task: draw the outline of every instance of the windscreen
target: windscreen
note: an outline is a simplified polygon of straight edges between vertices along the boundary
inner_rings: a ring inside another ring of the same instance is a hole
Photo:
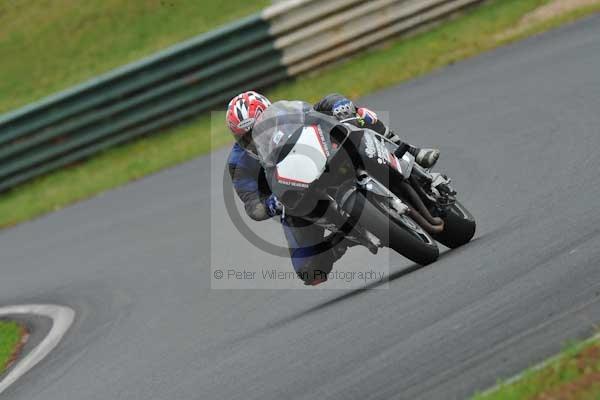
[[[299,101],[280,101],[271,105],[267,109],[259,118],[252,131],[252,138],[259,157],[265,168],[272,167],[276,165],[280,153],[285,146],[295,135],[299,137],[306,122],[307,118],[312,109],[311,105],[307,103]]]

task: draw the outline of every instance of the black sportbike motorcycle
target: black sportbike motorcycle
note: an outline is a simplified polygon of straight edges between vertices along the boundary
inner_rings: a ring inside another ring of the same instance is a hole
[[[474,218],[458,200],[448,178],[444,175],[426,170],[415,163],[414,157],[372,130],[361,128],[350,120],[341,121],[313,110],[309,104],[298,101],[280,101],[270,106],[254,126],[252,135],[254,152],[263,166],[270,188],[283,204],[285,213],[324,227],[335,235],[365,246],[374,254],[379,247],[387,246],[418,264],[427,265],[437,260],[439,251],[436,241],[450,248],[456,248],[470,241],[474,236],[476,225]]]

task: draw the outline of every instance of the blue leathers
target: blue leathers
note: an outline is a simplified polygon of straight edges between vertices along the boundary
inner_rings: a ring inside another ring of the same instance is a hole
[[[301,220],[288,216],[281,220],[290,251],[291,260],[294,268],[300,278],[307,284],[315,284],[326,280],[327,273],[331,271],[334,261],[344,253],[342,249],[329,249],[327,244],[324,240],[324,229],[318,226],[308,224]],[[254,220],[260,221],[268,219],[280,213],[281,207],[275,197],[269,190],[263,170],[258,161],[246,152],[237,142],[232,149],[228,161],[229,170],[233,185],[237,194],[244,204],[247,215]]]
[[[245,210],[248,216],[257,221],[265,220],[273,216],[270,213],[266,201],[271,194],[262,168],[259,162],[243,149],[237,142],[233,147],[229,156],[228,163],[229,172],[232,179],[232,182],[237,194],[244,204]]]

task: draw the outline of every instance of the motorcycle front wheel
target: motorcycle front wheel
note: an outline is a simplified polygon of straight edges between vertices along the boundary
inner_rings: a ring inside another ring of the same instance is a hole
[[[469,242],[474,236],[476,228],[476,223],[474,218],[470,213],[460,202],[456,201],[456,203],[449,207],[446,213],[442,218],[444,221],[445,227],[443,232],[434,236],[436,240],[445,246],[452,249],[459,247]]]
[[[439,250],[434,239],[407,215],[399,214],[389,206],[387,198],[367,195],[357,190],[347,201],[344,208],[360,226],[377,237],[384,246],[391,248],[405,257],[421,265],[427,265],[436,261],[439,256]]]

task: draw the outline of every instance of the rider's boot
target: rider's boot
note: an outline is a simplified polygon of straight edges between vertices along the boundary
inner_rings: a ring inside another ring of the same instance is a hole
[[[438,159],[440,155],[440,149],[422,148],[418,148],[397,139],[396,143],[398,146],[394,153],[397,157],[401,157],[407,152],[411,154],[415,157],[415,161],[420,165],[425,168],[430,168],[434,166]],[[395,138],[399,138],[394,134],[393,134]]]
[[[440,149],[422,148],[418,148],[411,146],[408,151],[410,153],[415,157],[415,161],[420,165],[425,168],[429,168],[433,167],[439,158],[440,154]]]

